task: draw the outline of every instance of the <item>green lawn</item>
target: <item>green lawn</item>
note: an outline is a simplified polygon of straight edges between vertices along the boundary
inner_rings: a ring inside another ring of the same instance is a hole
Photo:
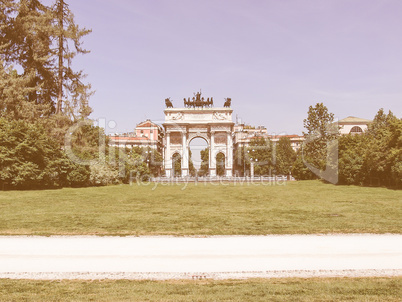
[[[185,235],[286,234],[337,233],[402,233],[402,191],[391,190],[384,188],[372,188],[352,186],[336,186],[315,181],[291,182],[282,185],[217,185],[191,184],[187,186],[174,184],[153,186],[124,185],[94,188],[66,188],[58,190],[30,191],[0,191],[0,235],[81,235],[85,234],[104,235]]]
[[[322,279],[313,278],[309,279],[260,279],[216,281],[212,280],[194,281],[141,281],[119,280],[81,281],[76,280],[52,281],[18,280],[0,279],[0,301],[176,301],[289,301],[401,301],[402,291],[402,278],[328,278]]]

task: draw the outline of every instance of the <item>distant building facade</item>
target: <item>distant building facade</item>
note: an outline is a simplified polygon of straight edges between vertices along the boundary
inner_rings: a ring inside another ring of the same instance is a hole
[[[242,124],[238,124],[234,126],[234,148],[248,147],[252,139],[261,138],[270,139],[275,144],[281,137],[285,137],[289,138],[292,146],[293,150],[298,151],[300,148],[304,139],[304,136],[300,136],[295,134],[291,135],[269,135],[267,129],[263,126],[258,126],[256,127],[248,125]]]
[[[367,130],[368,126],[368,124],[372,122],[371,120],[356,117],[350,116],[349,117],[339,120],[338,123],[340,130],[339,130],[341,135],[354,134],[360,134]]]
[[[289,138],[292,149],[297,152],[301,147],[305,138],[303,137],[305,136],[301,136],[294,134],[292,135],[272,135],[270,136],[270,140],[275,143],[278,142],[281,137],[285,137]]]
[[[163,130],[160,126],[148,119],[145,121],[138,124],[134,130],[134,132],[122,134],[113,135],[109,135],[109,145],[112,146],[125,148],[124,147],[132,148],[135,147],[149,147],[153,149],[158,150],[162,148],[162,142],[161,135],[163,134]]]
[[[254,138],[261,137],[268,137],[267,130],[264,126],[258,126],[256,127],[244,124],[236,124],[234,127],[234,147],[236,148],[243,147],[247,147],[252,139]]]

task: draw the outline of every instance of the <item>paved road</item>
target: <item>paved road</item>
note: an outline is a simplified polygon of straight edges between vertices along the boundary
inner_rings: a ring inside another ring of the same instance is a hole
[[[89,237],[82,236],[64,237],[0,237],[0,278],[4,277],[33,276],[39,273],[67,274],[72,273],[91,274],[137,274],[141,273],[211,275],[218,273],[224,274],[254,272],[272,272],[279,271],[287,273],[299,271],[319,272],[330,271],[366,271],[378,272],[391,271],[395,275],[402,275],[402,235],[322,235],[246,236],[218,236],[202,238],[192,237]]]

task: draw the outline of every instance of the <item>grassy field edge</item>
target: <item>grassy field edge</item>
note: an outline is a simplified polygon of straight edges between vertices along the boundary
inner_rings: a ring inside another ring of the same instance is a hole
[[[290,301],[400,301],[402,284],[402,277],[372,277],[368,278],[299,278],[228,280],[221,281],[215,280],[196,280],[141,281],[121,280],[90,280],[86,281],[76,280],[61,280],[49,281],[0,279],[0,301],[26,300],[33,301],[158,301]]]
[[[197,236],[232,235],[306,234],[402,234],[402,191],[391,190],[383,188],[371,188],[352,186],[336,186],[315,181],[287,182],[281,185],[207,185],[199,184],[159,186],[155,188],[151,184],[147,186],[130,185],[110,186],[106,187],[36,191],[0,191],[0,235],[6,236],[23,235],[35,235],[42,236],[65,235],[126,236]]]

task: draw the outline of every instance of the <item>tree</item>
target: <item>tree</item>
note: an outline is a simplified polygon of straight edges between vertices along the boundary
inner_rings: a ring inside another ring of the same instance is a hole
[[[303,132],[304,135],[311,135],[318,136],[323,139],[331,139],[335,135],[336,137],[338,129],[337,128],[335,134],[333,130],[334,114],[328,112],[328,108],[322,103],[318,103],[314,106],[309,106],[308,114],[307,118],[303,120],[304,126],[308,132]]]
[[[245,176],[246,172],[250,170],[250,159],[247,153],[247,147],[243,146],[238,148],[237,148],[234,153],[234,170],[241,174],[239,175]]]
[[[290,139],[287,137],[281,137],[277,143],[276,145],[275,152],[275,168],[276,174],[283,175],[289,175],[291,172],[291,168],[293,164],[296,159],[296,153],[292,148]]]
[[[201,158],[201,162],[200,169],[198,173],[199,176],[204,176],[208,175],[209,171],[209,149],[208,147],[203,150],[200,151]]]
[[[88,100],[92,93],[90,84],[85,84],[81,81],[87,76],[81,71],[75,72],[71,67],[72,59],[78,54],[85,54],[90,52],[82,47],[82,37],[87,35],[92,31],[85,28],[80,28],[75,23],[73,14],[64,0],[56,0],[53,9],[56,22],[56,27],[57,47],[54,49],[58,59],[57,74],[57,100],[56,113],[61,113],[63,109],[63,98],[64,100],[64,113],[71,117],[74,121],[79,119],[88,117],[91,112],[91,109],[88,104]],[[69,46],[70,42],[74,45],[75,51],[70,50]]]
[[[368,126],[367,133],[371,138],[380,139],[381,139],[386,135],[387,129],[392,121],[396,119],[396,118],[390,110],[388,114],[384,113],[384,109],[380,108],[376,114],[373,120]]]
[[[368,127],[367,135],[369,142],[366,149],[363,165],[363,172],[365,176],[365,183],[371,185],[401,186],[402,182],[402,137],[402,120],[395,117],[391,111],[387,114],[384,113],[383,109],[380,109],[376,115],[372,123]]]
[[[308,117],[303,122],[307,132],[304,132],[305,140],[302,146],[302,152],[299,154],[298,163],[293,170],[294,175],[303,175],[303,177],[311,176],[313,180],[315,178],[314,174],[328,181],[335,183],[338,181],[337,156],[337,138],[339,135],[339,129],[336,123],[334,123],[334,113],[329,113],[327,107],[322,104],[324,103],[317,103],[314,107],[310,105],[308,112]],[[297,169],[301,168],[300,162],[303,162],[305,166],[315,173],[306,173],[302,171],[297,171]]]
[[[391,111],[386,115],[383,109],[380,109],[374,118],[373,122],[368,125],[368,130],[360,135],[348,135],[340,137],[339,142],[339,180],[341,184],[368,185],[385,186],[399,188],[402,186],[402,120],[395,117]]]
[[[261,138],[255,138],[250,141],[247,151],[246,155],[250,161],[250,162],[254,162],[254,175],[268,175],[272,174],[272,169],[274,168],[272,158],[272,150],[273,148],[272,143],[269,139]]]
[[[121,180],[125,183],[129,183],[135,179],[144,180],[148,180],[150,176],[150,169],[152,169],[152,159],[153,157],[151,153],[147,153],[147,148],[135,147],[125,151],[122,155],[123,150],[117,147],[118,152],[116,152],[116,162],[121,161],[121,159],[124,164],[125,177]],[[128,156],[124,155],[128,154]]]
[[[8,1],[2,2],[2,10],[0,21],[1,34],[0,47],[0,54],[2,62],[2,68],[9,76],[9,80],[13,80],[23,82],[24,89],[15,90],[14,95],[18,92],[18,98],[7,99],[5,107],[12,112],[13,116],[19,119],[24,118],[29,120],[41,117],[48,117],[54,109],[52,99],[54,95],[54,79],[52,69],[51,32],[51,15],[48,9],[36,0],[22,0],[17,3],[13,1]],[[14,63],[23,70],[22,74],[18,75],[17,71],[10,66]],[[30,109],[27,113],[26,107]]]
[[[150,148],[151,147],[145,147],[147,148],[142,148],[142,152],[144,160],[144,162],[148,164],[150,174],[155,177],[160,176],[163,164],[163,158],[162,154],[158,151]]]
[[[43,117],[47,118],[55,112],[62,113],[70,118],[73,122],[89,116],[91,110],[87,101],[92,94],[90,84],[83,84],[85,74],[81,71],[73,71],[72,66],[72,60],[78,54],[89,53],[82,46],[81,38],[88,34],[90,30],[80,28],[74,21],[74,17],[64,0],[57,0],[53,7],[44,6],[39,0],[22,0],[18,2],[6,0],[1,2],[0,21],[0,54],[4,69],[13,63],[22,68],[23,72],[20,76],[27,80],[26,87],[33,88],[23,93],[24,100],[36,105],[35,118]]]
[[[216,175],[219,176],[225,176],[225,155],[221,152],[219,152],[216,156]]]
[[[90,84],[85,84],[81,81],[87,76],[81,71],[75,72],[71,67],[72,59],[78,54],[87,54],[89,51],[83,48],[81,39],[92,31],[84,28],[82,29],[75,23],[73,14],[64,0],[56,0],[53,9],[55,23],[55,36],[57,39],[57,44],[55,48],[55,53],[58,59],[57,74],[57,98],[56,113],[60,114],[63,109],[65,114],[71,117],[73,121],[88,117],[91,112],[91,109],[88,104],[88,100],[92,93]],[[75,51],[72,51],[68,45],[73,44]],[[64,99],[64,109],[63,107],[63,98]]]
[[[181,175],[181,155],[179,153],[175,153],[172,157],[173,165],[173,176],[178,177],[182,176]]]
[[[389,128],[390,134],[388,138],[388,144],[389,152],[387,157],[387,161],[389,165],[390,169],[390,176],[389,185],[398,188],[402,188],[402,118],[393,118],[389,124]]]
[[[4,35],[5,26],[2,24],[6,24],[9,21],[10,17],[15,11],[16,4],[14,0],[2,0],[0,4],[0,33],[1,33],[0,37],[3,37]]]
[[[37,114],[36,104],[26,101],[26,97],[34,88],[29,88],[30,75],[24,76],[19,76],[17,72],[11,67],[7,67],[0,62],[0,117],[4,117],[11,120],[20,120],[22,119],[33,122],[38,118]]]
[[[24,75],[32,74],[31,81],[28,87],[36,88],[28,94],[27,101],[42,106],[38,107],[40,116],[47,117],[54,112],[54,104],[52,99],[55,93],[52,52],[51,47],[52,39],[51,35],[52,31],[52,18],[51,11],[37,0],[20,0],[16,18],[14,19],[11,38],[15,57],[13,58],[14,62],[20,65],[24,71]]]
[[[303,158],[301,150],[299,150],[296,155],[296,159],[292,167],[292,176],[297,180],[308,180],[315,179],[318,177],[312,173],[311,170],[306,167],[303,161]]]
[[[87,167],[74,164],[67,158],[60,148],[58,143],[48,136],[42,125],[38,123],[29,123],[23,120],[9,120],[4,118],[0,118],[0,158],[0,188],[35,189],[49,187],[86,185],[89,177],[89,172]]]
[[[339,137],[339,184],[345,184],[362,185],[364,182],[364,177],[363,166],[366,154],[369,141],[367,135],[364,134],[360,135],[355,135],[350,134]]]
[[[10,148],[5,147],[0,150],[3,170],[1,174],[1,182],[10,186],[25,188],[49,186],[76,186],[88,184],[90,167],[71,162],[61,147],[67,130],[73,122],[87,117],[91,111],[88,105],[88,98],[91,94],[90,86],[82,82],[85,76],[81,71],[76,72],[71,67],[73,58],[79,53],[88,53],[81,46],[81,38],[91,31],[79,28],[74,22],[74,18],[65,1],[57,0],[53,7],[44,6],[39,0],[3,0],[0,4],[0,117],[2,121],[2,139]],[[74,152],[84,159],[97,157],[99,153],[99,130],[89,125],[74,133],[73,142]],[[61,86],[64,106],[56,101]],[[12,148],[21,149],[20,153],[13,152]],[[59,104],[59,114],[55,115],[57,104]]]
[[[117,184],[120,182],[119,175],[119,169],[113,166],[106,162],[102,163],[98,163],[89,165],[90,169],[90,179],[89,179],[91,186],[103,186]]]
[[[44,131],[35,125],[27,123],[23,121],[9,121],[3,118],[0,121],[0,145],[2,146],[0,150],[0,181],[3,186],[7,186],[19,188],[31,188],[42,187],[46,185],[46,181],[55,171],[49,167],[48,162],[60,155],[60,150],[44,135]]]
[[[189,175],[194,177],[194,175],[195,177],[197,172],[194,165],[194,164],[192,160],[192,153],[190,149],[189,151],[189,159],[188,163],[189,169]]]

